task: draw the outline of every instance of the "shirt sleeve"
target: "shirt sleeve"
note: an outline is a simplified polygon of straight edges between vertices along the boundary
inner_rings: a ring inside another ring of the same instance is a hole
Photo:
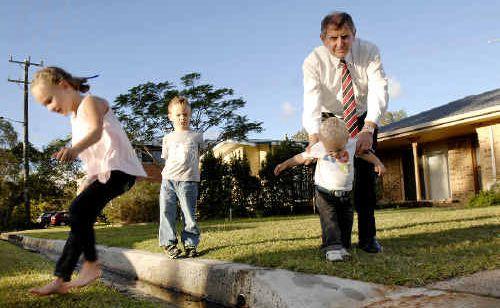
[[[310,152],[306,152],[306,151],[301,153],[302,157],[307,159],[310,158],[322,158],[327,154],[325,149],[322,143],[321,142],[317,142],[319,143],[314,144],[309,151]]]
[[[165,160],[167,159],[168,151],[167,145],[168,145],[167,139],[167,135],[166,134],[163,138],[162,143],[162,149],[161,158],[165,159]]]
[[[367,104],[367,115],[365,120],[373,122],[379,125],[380,119],[387,109],[388,101],[388,82],[384,72],[378,48],[375,45],[370,51],[369,60],[367,68],[368,85]]]
[[[303,62],[303,75],[304,95],[304,99],[302,119],[303,125],[308,134],[317,134],[319,130],[321,118],[321,107],[320,98],[321,84],[319,78],[318,66],[310,56]]]

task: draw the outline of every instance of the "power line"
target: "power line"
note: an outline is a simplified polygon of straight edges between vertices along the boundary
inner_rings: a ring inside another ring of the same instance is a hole
[[[30,66],[43,66],[43,62],[37,63],[31,62],[31,58],[29,57],[23,61],[13,60],[12,56],[10,56],[9,62],[19,64],[24,66],[24,80],[10,79],[9,77],[7,81],[19,84],[24,84],[24,121],[22,122],[24,129],[23,149],[24,181],[24,188],[23,193],[25,204],[25,210],[27,227],[31,226],[30,211],[29,186],[29,166],[28,139],[28,87],[29,83],[28,79],[29,71]]]

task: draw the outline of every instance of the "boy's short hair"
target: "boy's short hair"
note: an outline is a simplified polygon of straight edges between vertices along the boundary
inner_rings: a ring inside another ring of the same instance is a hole
[[[334,116],[326,119],[322,121],[320,127],[319,132],[319,136],[320,140],[324,143],[339,145],[345,145],[349,138],[349,134],[344,121]]]
[[[170,101],[167,108],[168,109],[168,113],[170,113],[173,106],[178,105],[184,108],[187,108],[191,113],[191,108],[189,103],[187,99],[185,97],[177,96],[170,100]]]

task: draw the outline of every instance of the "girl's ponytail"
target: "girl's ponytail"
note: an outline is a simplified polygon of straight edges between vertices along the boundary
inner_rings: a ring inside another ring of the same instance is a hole
[[[99,77],[96,75],[89,77],[76,77],[67,72],[63,69],[58,67],[53,66],[43,68],[36,72],[32,81],[31,85],[32,89],[36,84],[42,80],[49,82],[51,84],[55,85],[64,80],[70,84],[75,90],[84,93],[89,92],[90,86],[88,83],[88,79]]]

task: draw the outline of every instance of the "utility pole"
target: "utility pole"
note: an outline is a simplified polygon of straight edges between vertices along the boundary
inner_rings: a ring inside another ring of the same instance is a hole
[[[31,223],[30,210],[29,187],[29,159],[28,126],[28,88],[29,82],[28,78],[29,72],[29,68],[31,65],[36,66],[43,66],[43,60],[39,63],[33,63],[29,57],[23,61],[17,61],[12,59],[12,56],[10,56],[9,62],[19,64],[24,66],[24,80],[15,80],[8,78],[9,82],[24,84],[24,120],[23,125],[24,129],[23,150],[23,164],[24,166],[23,171],[24,185],[23,194],[25,205],[25,211],[27,227],[30,227]]]

